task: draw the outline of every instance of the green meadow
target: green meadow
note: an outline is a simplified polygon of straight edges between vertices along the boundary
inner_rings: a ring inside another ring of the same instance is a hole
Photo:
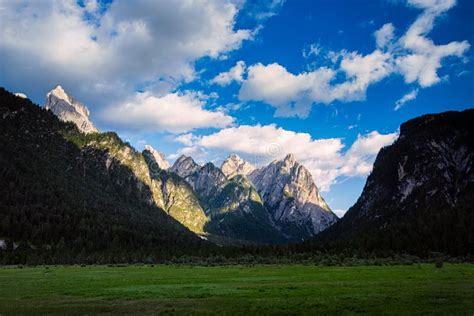
[[[245,315],[254,314],[347,314],[439,314],[474,315],[474,264],[445,264],[442,269],[430,264],[402,266],[371,266],[335,267],[303,265],[272,265],[211,267],[158,265],[152,266],[112,266],[4,267],[0,268],[0,315],[21,314],[54,314],[63,315],[96,314],[198,314],[214,314],[218,315],[237,314]]]

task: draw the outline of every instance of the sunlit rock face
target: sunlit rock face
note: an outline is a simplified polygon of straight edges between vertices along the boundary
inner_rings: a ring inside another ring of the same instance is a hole
[[[286,236],[290,239],[304,239],[313,236],[331,225],[337,220],[337,216],[331,211],[329,207],[320,194],[310,172],[296,161],[294,155],[288,154],[282,161],[274,161],[267,166],[254,171],[249,175],[249,179],[253,182],[266,206],[271,214],[275,223]]]
[[[144,155],[149,155],[153,160],[154,164],[155,165],[150,167],[155,167],[160,169],[165,170],[169,169],[170,165],[168,161],[166,160],[165,156],[162,152],[155,150],[152,146],[148,145],[146,145],[143,152]]]
[[[253,165],[239,157],[239,156],[235,154],[231,154],[226,160],[225,159],[221,166],[221,169],[225,176],[229,178],[229,179],[237,175],[243,175],[245,176],[249,174],[256,169]]]
[[[77,126],[79,130],[85,133],[98,132],[97,128],[92,123],[89,118],[90,113],[86,106],[67,94],[59,84],[47,94],[45,109],[50,110],[61,120],[67,122],[72,122]]]

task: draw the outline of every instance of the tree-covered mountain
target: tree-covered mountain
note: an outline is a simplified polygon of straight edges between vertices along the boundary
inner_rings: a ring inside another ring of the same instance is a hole
[[[74,124],[61,122],[52,112],[33,104],[27,99],[15,96],[0,88],[0,238],[2,242],[0,262],[104,262],[159,259],[182,254],[199,254],[214,247],[203,241],[167,214],[156,205],[148,167],[143,156],[113,133],[81,133]]]
[[[36,248],[40,254],[42,247],[51,248],[49,256],[57,258],[56,243],[61,243],[63,249],[69,249],[72,258],[79,254],[83,257],[95,252],[109,251],[116,259],[118,248],[123,252],[130,246],[146,244],[135,249],[140,252],[146,252],[156,246],[155,242],[145,243],[133,238],[152,238],[147,234],[156,234],[163,238],[162,243],[172,237],[178,242],[183,239],[196,237],[177,223],[178,222],[196,234],[218,240],[254,243],[282,243],[298,240],[308,232],[293,231],[296,237],[283,231],[275,221],[254,185],[245,175],[256,169],[247,162],[235,155],[230,156],[219,169],[210,162],[201,167],[190,157],[180,157],[171,168],[163,155],[148,145],[141,154],[114,133],[98,133],[89,119],[86,107],[57,86],[47,96],[46,106],[42,109],[26,99],[12,95],[2,89],[2,138],[3,146],[2,159],[8,162],[2,165],[4,189],[9,192],[4,195],[2,226],[0,233],[0,240],[9,242],[9,249],[21,244],[29,255]],[[195,240],[175,251],[160,244],[160,253],[171,254],[187,253],[187,246],[199,241]],[[158,215],[150,221],[144,217],[132,217],[129,224],[127,217],[140,213],[144,206],[144,214],[154,211]],[[29,194],[41,211],[21,198],[24,194]],[[124,247],[117,246],[125,244],[121,240],[125,235],[122,230],[132,230]],[[134,231],[135,220],[148,225]],[[96,224],[88,221],[98,216],[102,219]],[[161,227],[159,232],[147,231],[157,225]],[[78,227],[87,231],[87,237],[82,237],[83,231],[77,231]],[[90,242],[91,238],[101,238],[100,242]],[[277,192],[281,197],[285,199],[284,192]],[[90,234],[87,230],[102,231]],[[62,218],[67,218],[67,224],[63,224]],[[21,168],[24,163],[28,168]]]
[[[384,250],[396,252],[409,252],[420,254],[435,251],[459,255],[474,254],[474,110],[470,109],[462,112],[448,112],[423,116],[411,120],[401,125],[399,139],[392,145],[382,149],[377,156],[372,173],[368,178],[362,194],[356,203],[341,220],[318,237],[315,243],[328,242],[331,248],[347,248],[369,250]]]
[[[177,220],[192,231],[199,234],[204,233],[204,227],[208,219],[201,205],[198,197],[191,186],[181,177],[175,173],[167,170],[167,161],[152,148],[149,146],[142,152],[148,165],[152,182],[151,185],[155,194],[154,198],[157,205],[167,212],[171,216]]]
[[[237,175],[228,180],[218,194],[212,197],[209,202],[209,213],[210,221],[206,225],[206,231],[217,235],[221,235],[232,238],[262,243],[283,243],[288,241],[275,224],[254,186],[245,176]]]

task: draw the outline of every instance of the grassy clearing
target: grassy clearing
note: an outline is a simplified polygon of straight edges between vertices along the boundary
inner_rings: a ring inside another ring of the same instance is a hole
[[[238,266],[223,267],[143,266],[109,267],[103,266],[71,267],[0,268],[0,315],[16,314],[111,314],[155,314],[159,312],[175,314],[292,314],[336,313],[409,314],[429,313],[474,315],[474,265],[464,264],[447,264],[440,270],[429,264],[407,266],[382,266],[328,267],[293,265],[244,267]]]

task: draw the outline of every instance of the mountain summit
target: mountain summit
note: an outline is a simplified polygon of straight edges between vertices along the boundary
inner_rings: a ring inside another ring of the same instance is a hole
[[[332,212],[326,202],[321,196],[317,187],[313,180],[311,173],[303,166],[297,162],[293,154],[289,154],[282,160],[273,162],[269,165],[260,169],[256,170],[249,175],[249,179],[253,182],[257,189],[266,206],[269,210],[275,223],[280,229],[282,233],[290,239],[297,240],[305,239],[322,231],[334,223],[337,219],[336,215]]]
[[[474,248],[474,167],[474,109],[458,112],[448,112],[422,116],[401,124],[399,139],[392,145],[384,148],[379,152],[372,171],[358,200],[338,223],[323,233],[317,238],[347,243],[349,248],[360,247],[371,250],[376,249],[421,253],[436,251],[458,255],[467,253]]]
[[[152,160],[152,164],[151,168],[156,167],[160,169],[165,170],[169,169],[170,165],[168,161],[166,160],[165,156],[162,152],[155,150],[152,146],[148,145],[147,144],[144,148],[143,155],[149,155]]]
[[[200,169],[200,166],[194,161],[192,157],[181,155],[175,162],[173,165],[170,169],[170,171],[174,172],[180,176],[181,177],[185,178],[196,172],[196,171]]]
[[[225,177],[231,178],[237,175],[245,175],[243,176],[250,174],[253,170],[254,172],[255,168],[253,165],[239,157],[239,156],[235,154],[231,154],[227,159],[222,162],[221,168],[222,172],[227,176]]]
[[[50,110],[61,120],[67,122],[72,122],[77,126],[79,130],[85,133],[98,132],[98,131],[90,120],[89,118],[90,112],[86,106],[67,94],[63,88],[59,85],[58,85],[48,93],[45,106],[45,109]]]

